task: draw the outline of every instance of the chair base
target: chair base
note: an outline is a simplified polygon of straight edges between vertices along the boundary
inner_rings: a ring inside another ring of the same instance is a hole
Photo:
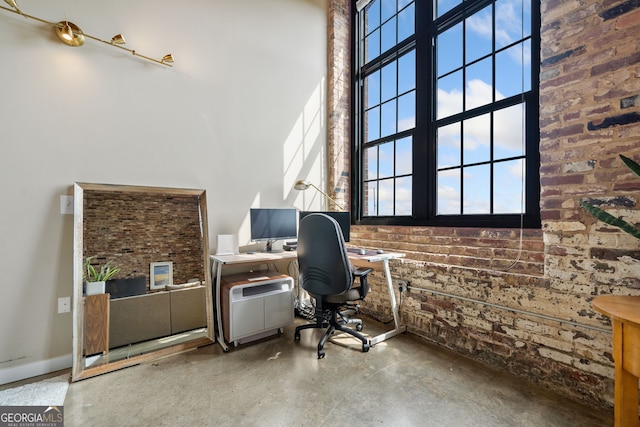
[[[362,330],[362,321],[359,319],[352,319],[344,317],[337,306],[328,307],[329,314],[328,322],[322,308],[316,307],[316,323],[313,323],[297,326],[295,330],[294,337],[295,340],[300,340],[300,331],[304,329],[326,329],[318,344],[317,351],[318,359],[325,358],[325,353],[324,346],[332,334],[337,330],[349,334],[362,341],[362,352],[368,352],[370,345],[368,339],[358,332],[345,326],[347,324],[355,323],[358,330]]]

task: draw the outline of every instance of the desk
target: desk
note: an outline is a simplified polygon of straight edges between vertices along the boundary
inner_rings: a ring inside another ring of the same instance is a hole
[[[229,351],[229,348],[225,342],[222,320],[221,297],[221,279],[223,266],[228,265],[254,265],[274,263],[286,261],[293,261],[297,260],[297,252],[293,251],[286,251],[282,252],[262,252],[251,254],[246,253],[229,255],[209,255],[212,262],[212,277],[215,277],[215,282],[216,290],[214,295],[216,307],[217,341],[225,352]]]
[[[593,300],[594,309],[611,318],[613,326],[613,356],[615,364],[614,410],[614,426],[638,426],[638,377],[640,377],[640,296],[600,296]]]
[[[399,324],[399,316],[398,307],[394,292],[392,279],[389,267],[389,261],[392,259],[402,258],[406,255],[402,253],[386,252],[381,254],[367,255],[358,255],[350,252],[348,255],[352,263],[357,266],[374,267],[369,264],[374,264],[381,263],[384,272],[390,299],[394,322],[394,329],[375,336],[369,340],[369,344],[372,346],[387,339],[406,331],[406,326]]]
[[[224,341],[222,324],[220,298],[220,288],[222,269],[224,265],[253,265],[273,263],[285,261],[297,261],[297,252],[293,251],[286,251],[277,253],[265,253],[226,255],[211,255],[212,267],[212,276],[215,276],[216,290],[215,296],[216,302],[217,334],[219,343],[225,352],[230,350]],[[352,253],[348,253],[349,258],[354,265],[359,266],[371,267],[376,268],[372,264],[381,264],[384,272],[391,303],[394,322],[394,329],[375,336],[369,340],[371,346],[406,331],[406,326],[399,325],[399,317],[398,308],[389,267],[389,260],[400,258],[406,256],[402,253],[386,252],[381,254],[365,255],[360,255]]]

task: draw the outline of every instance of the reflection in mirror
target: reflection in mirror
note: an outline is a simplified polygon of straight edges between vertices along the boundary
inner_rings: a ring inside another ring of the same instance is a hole
[[[74,187],[74,254],[73,357],[72,380],[79,380],[214,342],[205,190],[76,183]],[[118,269],[108,281],[92,282],[103,278],[98,273],[104,268]]]

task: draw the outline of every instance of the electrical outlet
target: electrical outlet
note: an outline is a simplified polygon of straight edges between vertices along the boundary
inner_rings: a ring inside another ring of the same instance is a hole
[[[58,312],[59,314],[63,313],[67,313],[70,312],[70,297],[62,297],[58,298]]]
[[[61,195],[60,198],[60,213],[64,215],[73,215],[74,213],[74,200],[73,196],[65,195]]]
[[[397,282],[398,286],[399,292],[404,292],[408,291],[409,282],[405,280],[400,280]]]

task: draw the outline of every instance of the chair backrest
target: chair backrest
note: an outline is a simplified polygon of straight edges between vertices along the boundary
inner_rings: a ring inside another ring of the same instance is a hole
[[[300,275],[300,287],[313,294],[323,296],[343,294],[349,290],[353,282],[353,267],[348,257],[340,227],[336,220],[324,214],[316,213],[305,216],[300,222],[297,243],[298,260]]]

